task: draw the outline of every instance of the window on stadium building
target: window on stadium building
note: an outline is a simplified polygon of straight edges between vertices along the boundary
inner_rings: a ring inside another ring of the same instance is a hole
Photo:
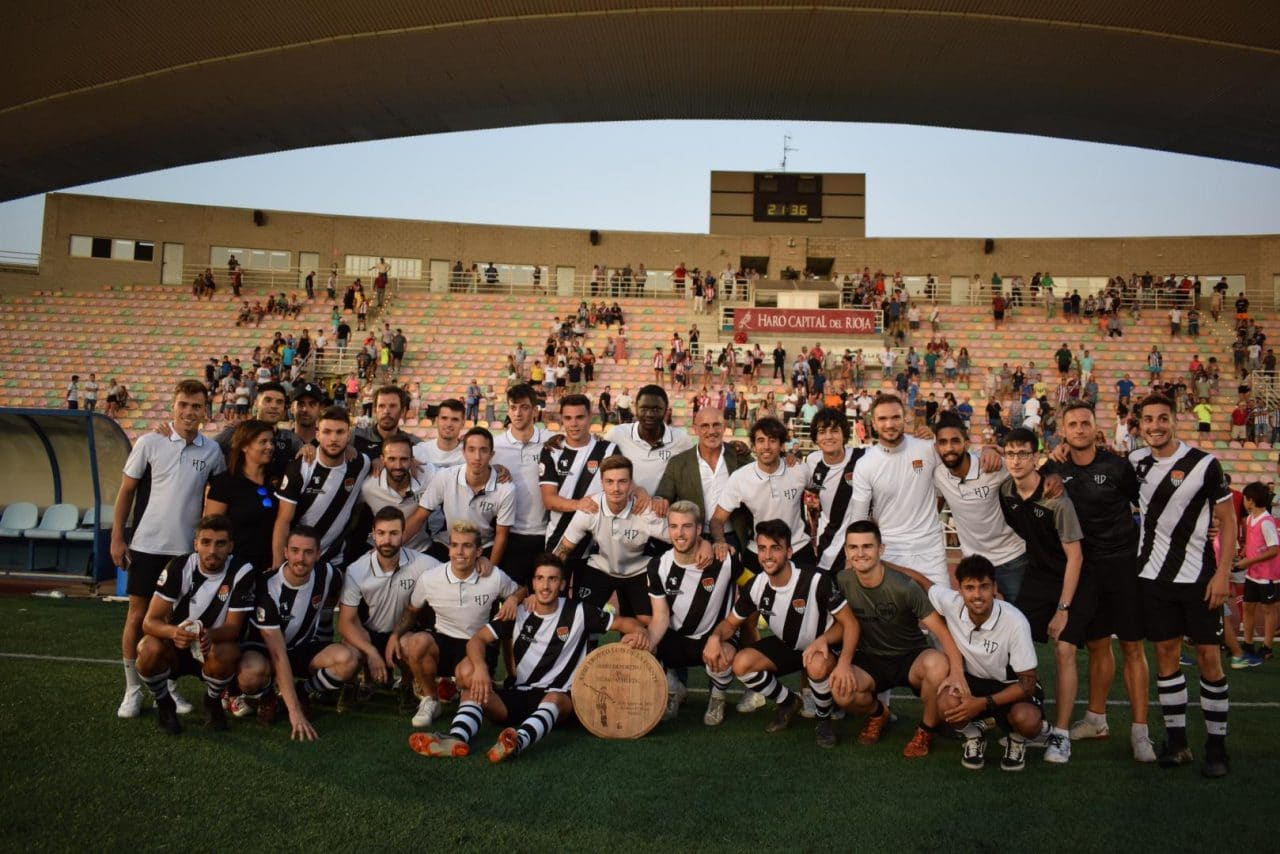
[[[415,280],[422,279],[422,259],[410,258],[401,258],[385,257],[386,261],[390,266],[389,278]],[[368,278],[376,275],[373,267],[378,264],[381,256],[347,255],[345,259],[345,275],[355,277],[363,277]]]
[[[210,250],[210,267],[226,269],[229,258],[234,254],[239,265],[247,269],[287,271],[292,267],[292,254],[286,250],[263,249],[219,246],[212,246]]]
[[[69,246],[69,256],[75,257],[150,262],[154,259],[154,242],[120,238],[98,237],[71,234]]]

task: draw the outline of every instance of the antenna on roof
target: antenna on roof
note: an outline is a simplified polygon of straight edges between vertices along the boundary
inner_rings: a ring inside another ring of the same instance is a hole
[[[791,136],[788,134],[784,134],[782,151],[783,153],[782,159],[780,163],[781,170],[785,172],[787,166],[788,156],[790,152],[798,151],[799,149],[790,146]]]

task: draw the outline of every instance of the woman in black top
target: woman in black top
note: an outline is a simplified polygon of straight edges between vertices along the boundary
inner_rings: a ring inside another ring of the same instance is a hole
[[[266,421],[251,419],[241,423],[233,433],[227,471],[213,477],[208,487],[203,511],[205,515],[226,514],[232,521],[233,551],[238,558],[251,563],[257,571],[270,569],[272,561],[272,537],[277,505],[272,484],[268,482],[266,474],[273,452],[274,427]]]

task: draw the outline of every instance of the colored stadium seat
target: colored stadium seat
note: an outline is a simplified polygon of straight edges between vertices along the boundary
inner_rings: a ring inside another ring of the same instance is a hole
[[[28,569],[34,568],[34,552],[36,541],[53,541],[59,544],[65,539],[66,533],[76,528],[80,517],[78,508],[74,504],[61,503],[50,506],[45,512],[38,526],[25,531],[24,536],[28,541]]]

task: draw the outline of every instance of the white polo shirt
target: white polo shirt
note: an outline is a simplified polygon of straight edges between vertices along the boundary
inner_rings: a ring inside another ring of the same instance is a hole
[[[942,616],[964,659],[966,673],[976,677],[1009,684],[1015,681],[1009,675],[1037,669],[1037,658],[1028,621],[1017,608],[1001,600],[994,600],[992,613],[980,627],[975,626],[959,592],[935,585],[928,590],[929,601]]]
[[[460,520],[469,520],[481,530],[481,547],[487,547],[493,544],[496,525],[512,526],[516,518],[516,498],[513,483],[498,483],[496,470],[491,469],[490,476],[485,486],[477,491],[466,482],[466,466],[460,466],[440,473],[434,477],[423,492],[418,505],[427,510],[443,509],[446,521],[444,529],[435,536],[435,540],[447,546],[449,541],[449,525]]]
[[[731,474],[718,501],[718,507],[730,513],[741,505],[748,508],[756,524],[768,520],[781,519],[791,528],[791,548],[798,551],[809,543],[810,537],[803,519],[802,492],[811,479],[811,470],[806,462],[790,466],[780,460],[777,470],[771,474],[762,471],[755,462],[740,468]],[[746,546],[752,552],[757,552],[757,545],[753,537]]]
[[[440,564],[435,558],[408,548],[402,548],[399,553],[397,569],[387,573],[380,567],[376,550],[366,553],[347,567],[340,602],[345,607],[358,608],[362,602],[367,606],[367,615],[361,623],[367,630],[388,633],[392,631],[409,601],[419,577],[426,571]]]
[[[505,572],[495,567],[488,576],[482,577],[474,570],[467,578],[461,579],[455,573],[451,563],[445,563],[428,569],[419,576],[410,598],[411,605],[418,610],[429,604],[435,615],[435,633],[461,640],[468,640],[486,625],[495,604],[514,593],[520,587]]]
[[[1025,541],[1012,530],[1004,519],[998,496],[998,486],[1011,476],[1003,466],[995,472],[986,473],[981,470],[978,451],[968,450],[969,472],[963,480],[958,478],[944,465],[936,465],[933,477],[934,485],[950,509],[954,521],[963,555],[982,554],[998,567],[1026,554]]]
[[[405,495],[401,496],[387,481],[387,471],[383,469],[377,478],[366,478],[361,486],[361,498],[373,515],[388,506],[398,507],[407,519],[419,505],[419,500],[426,486],[436,473],[435,467],[428,464],[424,467],[421,481],[411,474],[409,488]],[[431,514],[430,521],[435,521],[439,515],[440,524],[435,526],[427,525],[410,539],[402,543],[405,547],[421,551],[430,545],[433,533],[437,532],[443,524],[443,514],[439,512]],[[371,543],[371,531],[367,537]]]
[[[587,558],[588,565],[611,576],[629,578],[642,575],[646,572],[650,558],[644,551],[648,538],[653,537],[665,542],[670,542],[666,520],[655,515],[650,508],[641,513],[634,513],[634,499],[630,500],[620,513],[612,513],[603,495],[591,497],[600,507],[599,513],[587,513],[576,511],[563,538],[575,545],[590,535],[598,549]]]
[[[510,430],[494,437],[495,454],[491,462],[506,467],[510,473],[515,496],[515,517],[511,527],[514,534],[545,536],[546,524],[546,510],[541,497],[539,463],[543,445],[553,434],[542,428],[536,427],[528,442],[522,442],[514,437]]]
[[[130,547],[142,553],[175,556],[191,552],[197,525],[202,513],[205,488],[210,478],[226,470],[223,454],[216,442],[198,432],[189,444],[180,436],[175,425],[170,424],[171,433],[168,437],[155,433],[148,433],[138,438],[124,465],[123,474],[140,481],[150,468],[150,491],[146,507],[135,528]]]
[[[665,425],[662,438],[654,445],[639,437],[639,422],[616,425],[610,429],[604,438],[615,443],[623,455],[630,459],[633,465],[633,481],[651,495],[655,494],[669,460],[674,456],[694,447],[694,442],[683,429]]]

